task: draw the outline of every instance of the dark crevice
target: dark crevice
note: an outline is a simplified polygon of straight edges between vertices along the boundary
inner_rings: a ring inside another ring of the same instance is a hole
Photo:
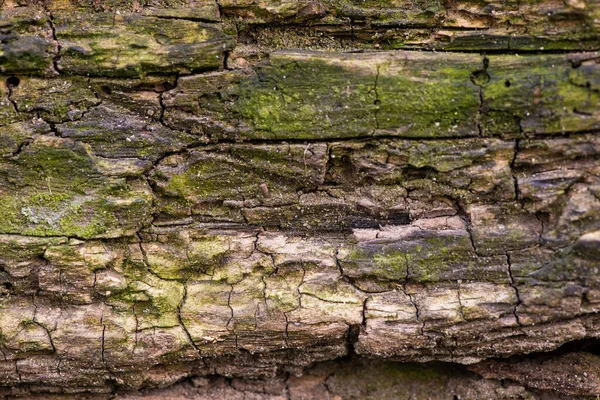
[[[231,315],[225,326],[228,331],[235,334],[235,330],[234,329],[229,327],[229,326],[232,322],[234,319],[234,310],[232,306],[231,305],[231,297],[234,290],[234,285],[230,283],[230,290],[228,294],[227,303],[227,305],[230,310]],[[236,337],[236,348],[237,346],[237,334]]]
[[[459,306],[459,315],[460,315],[462,320],[465,321],[466,321],[464,313],[464,309],[462,301],[461,292],[461,281],[458,281],[457,284],[457,295]]]
[[[33,139],[27,139],[29,140],[25,140],[24,142],[17,145],[17,149],[11,153],[4,155],[12,158],[13,157],[18,157],[21,152],[28,146],[32,143]],[[0,154],[0,158],[2,155],[3,154]]]
[[[20,113],[19,109],[15,101],[12,96],[14,88],[15,88],[19,85],[20,81],[20,79],[16,76],[12,76],[8,78],[7,78],[5,82],[5,85],[7,89],[7,98],[8,100],[11,104],[16,114]]]
[[[207,18],[195,17],[188,17],[163,15],[152,15],[150,16],[158,19],[177,20],[196,22],[208,25],[217,25],[221,22],[219,20],[215,20]]]
[[[182,318],[181,313],[182,308],[185,303],[187,299],[187,281],[183,283],[183,294],[180,302],[177,307],[177,316],[179,324],[184,332],[190,344],[194,349],[198,353],[205,364],[206,367],[206,363],[202,357],[201,350],[197,347]]]
[[[287,400],[291,400],[290,383],[290,375],[291,375],[288,371],[285,375],[284,391],[285,399]]]
[[[355,348],[355,345],[358,343],[361,330],[361,325],[350,325],[347,330],[345,334],[347,350],[347,355],[350,357],[356,357],[357,355]]]
[[[518,308],[522,302],[520,296],[519,290],[514,278],[512,268],[510,252],[506,252],[505,254],[508,267],[508,275],[510,280],[510,284],[514,291],[517,299],[517,303],[515,305],[513,309],[513,313],[515,317],[516,321],[519,326],[523,326],[522,325],[519,318],[518,312]]]
[[[50,28],[53,40],[55,44],[56,48],[56,53],[52,61],[52,68],[56,74],[61,74],[62,71],[58,64],[59,60],[60,60],[62,47],[57,37],[55,25],[54,16],[45,3],[43,3],[44,10],[48,16],[48,24]]]
[[[477,113],[476,119],[476,124],[480,137],[484,136],[481,120],[484,114],[484,105],[485,103],[483,90],[485,85],[489,82],[491,78],[487,71],[489,64],[489,59],[484,56],[482,62],[482,69],[472,72],[470,77],[471,81],[474,85],[478,86],[479,90],[479,107]]]
[[[514,190],[515,194],[514,200],[519,203],[523,206],[523,204],[521,200],[520,199],[520,194],[518,182],[518,178],[515,172],[515,166],[518,155],[520,142],[520,138],[515,140],[514,148],[514,152],[513,157],[510,164],[510,168],[513,181]]]
[[[544,240],[543,238],[545,233],[545,229],[546,227],[549,223],[549,214],[545,212],[536,212],[534,215],[539,222],[540,224],[540,229],[538,239],[538,244],[540,247],[544,245]]]
[[[410,302],[414,308],[415,310],[415,317],[417,322],[421,324],[420,328],[420,332],[421,336],[425,336],[424,330],[425,328],[425,323],[421,318],[421,311],[420,311],[418,306],[413,297],[413,295],[407,292],[405,286],[406,288],[406,284],[405,282],[404,288],[404,292],[408,297]]]
[[[379,98],[378,87],[379,80],[380,74],[380,65],[377,65],[377,72],[376,74],[373,88],[370,90],[374,93],[375,99],[373,103],[375,107],[374,108],[373,114],[375,125],[375,130],[374,128],[373,134],[379,130],[379,120],[378,116],[380,109],[381,102]]]
[[[366,142],[375,139],[383,141],[389,140],[394,141],[419,142],[440,142],[457,140],[464,141],[477,140],[477,137],[471,136],[424,137],[406,137],[391,135],[385,135],[375,134],[375,135],[348,137],[314,138],[309,140],[305,139],[289,138],[267,139],[221,139],[207,143],[200,138],[198,142],[189,144],[180,149],[164,153],[154,164],[169,156],[181,154],[187,151],[196,149],[211,148],[217,145],[226,144],[232,144],[257,145],[292,144],[323,143],[330,144],[354,142]],[[537,134],[535,139],[544,140],[557,140],[589,134],[595,134],[600,133],[600,130],[590,130],[562,134],[558,136],[554,134],[543,135]],[[167,129],[173,129],[167,125]],[[513,140],[506,140],[507,142]]]
[[[457,212],[457,214],[465,224],[466,231],[467,231],[472,249],[475,254],[480,257],[484,257],[484,255],[479,253],[476,246],[472,229],[472,225],[471,218],[468,212],[464,208],[459,200],[454,201]]]

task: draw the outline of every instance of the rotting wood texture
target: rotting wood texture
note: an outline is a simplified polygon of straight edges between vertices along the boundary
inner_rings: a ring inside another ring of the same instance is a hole
[[[596,0],[446,1],[260,0],[32,1],[0,0],[0,387],[0,398],[52,395],[57,398],[122,398],[122,391],[173,385],[173,396],[268,398],[362,398],[367,392],[352,366],[413,388],[399,393],[392,386],[376,396],[424,395],[422,381],[430,381],[459,398],[544,398],[551,395],[600,396],[597,347],[600,327],[600,5]],[[456,367],[407,364],[431,361],[469,365]],[[514,356],[545,352],[544,358]]]

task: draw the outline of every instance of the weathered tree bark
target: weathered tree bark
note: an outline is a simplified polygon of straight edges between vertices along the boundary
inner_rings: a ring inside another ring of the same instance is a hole
[[[564,398],[600,395],[600,124],[600,3],[595,0],[446,1],[270,0],[70,0],[24,1],[0,0],[0,287],[0,398],[215,398]]]

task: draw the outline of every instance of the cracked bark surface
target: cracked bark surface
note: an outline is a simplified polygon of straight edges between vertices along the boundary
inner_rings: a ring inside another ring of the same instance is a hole
[[[600,5],[595,1],[437,2],[193,0],[101,1],[28,1],[0,0],[0,299],[0,398],[201,398],[486,398],[564,398],[600,395],[598,338],[600,334],[600,52]]]

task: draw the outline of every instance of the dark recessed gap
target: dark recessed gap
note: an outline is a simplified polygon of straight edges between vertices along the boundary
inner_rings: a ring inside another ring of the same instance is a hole
[[[109,87],[104,85],[100,87],[101,90],[104,94],[109,95],[112,93],[112,89]]]
[[[15,76],[12,76],[6,79],[6,86],[9,88],[17,87],[20,83],[20,82],[19,78]]]
[[[507,88],[511,86],[511,82],[508,80],[507,79],[504,83],[505,87],[507,87]]]
[[[164,91],[172,90],[175,86],[169,82],[166,82],[166,81],[162,83],[162,87]]]

